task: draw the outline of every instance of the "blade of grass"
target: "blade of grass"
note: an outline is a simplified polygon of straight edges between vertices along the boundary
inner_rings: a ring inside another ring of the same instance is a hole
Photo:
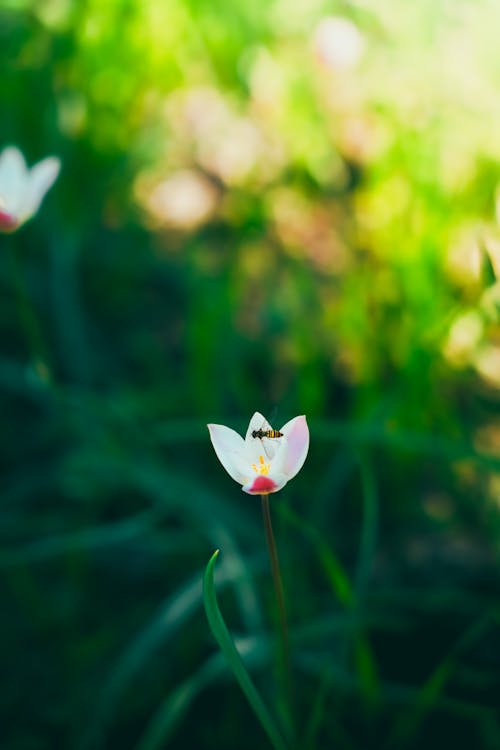
[[[373,707],[378,698],[380,690],[375,659],[365,628],[364,604],[365,594],[368,585],[377,544],[378,530],[378,499],[376,483],[372,465],[367,455],[362,451],[359,456],[363,503],[361,535],[359,552],[355,576],[354,589],[355,589],[354,608],[358,613],[359,621],[358,627],[353,634],[354,650],[354,657],[360,683],[367,707]]]
[[[175,643],[175,637],[181,627],[188,627],[190,620],[202,605],[202,586],[198,574],[172,592],[159,608],[156,614],[128,645],[110,673],[96,702],[96,709],[87,726],[83,739],[79,747],[80,750],[97,750],[105,745],[106,740],[105,736],[109,726],[118,713],[118,707],[128,691],[141,679],[140,672],[147,669],[159,648]],[[234,561],[231,556],[229,563],[225,558],[224,564],[219,571],[218,584],[223,587],[239,584],[238,571],[234,571],[232,565]],[[171,723],[163,708],[158,715],[164,717],[151,722],[158,725],[158,731]],[[151,729],[151,737],[157,737],[157,729]],[[250,567],[254,568],[254,562],[250,560]],[[170,705],[167,700],[164,705]]]
[[[288,506],[282,505],[279,509],[280,514],[290,525],[299,530],[310,543],[322,566],[324,574],[331,588],[339,602],[343,607],[347,608],[353,604],[354,594],[347,574],[333,550],[316,527],[300,516]]]
[[[363,503],[362,526],[361,531],[360,546],[355,579],[356,594],[358,601],[362,600],[369,578],[377,542],[378,522],[378,502],[376,485],[372,467],[366,456],[361,452],[359,459],[361,478]]]
[[[214,568],[220,550],[216,550],[209,561],[206,568],[203,583],[204,604],[210,628],[230,668],[275,750],[286,750],[287,746],[270,713],[262,699],[245,667],[240,655],[235,646],[224,621],[218,605],[214,583]]]
[[[161,705],[148,724],[145,731],[135,750],[160,750],[165,747],[188,712],[190,707],[195,699],[219,674],[225,666],[222,654],[214,654],[198,671],[175,688],[164,700]]]
[[[414,740],[428,714],[438,705],[440,700],[444,695],[445,689],[452,676],[462,654],[472,644],[481,639],[487,629],[491,624],[491,613],[487,612],[473,623],[452,646],[449,651],[417,693],[409,708],[403,712],[396,720],[384,746],[388,748],[403,748],[410,742]]]
[[[222,653],[218,652],[214,654],[191,675],[185,680],[176,686],[165,698],[149,722],[135,750],[163,750],[174,735],[197,697],[214,683],[224,678],[229,678],[226,661]],[[271,644],[267,638],[261,638],[238,639],[238,648],[244,652],[245,660],[253,666],[260,668],[265,667],[269,661],[271,649]]]
[[[300,530],[303,535],[310,541],[321,565],[324,574],[337,600],[347,612],[352,614],[351,627],[347,627],[344,636],[344,647],[340,651],[345,661],[348,639],[353,642],[355,660],[360,683],[369,702],[373,702],[378,692],[378,683],[375,662],[369,641],[363,631],[368,622],[360,620],[357,591],[352,587],[346,572],[330,546],[326,543],[318,529],[296,514],[288,507],[283,507],[280,512],[286,520]],[[305,747],[313,747],[320,725],[319,717],[329,698],[329,694],[335,683],[327,667],[319,685],[317,697],[312,709],[306,726],[304,743]],[[364,532],[365,554],[369,553],[368,547],[369,535]]]
[[[63,534],[51,536],[47,538],[23,544],[18,547],[7,548],[0,551],[0,568],[27,564],[71,553],[78,550],[96,548],[106,548],[113,544],[121,544],[126,543],[140,536],[153,527],[159,516],[157,511],[149,510],[130,518],[115,522]],[[180,535],[171,534],[172,544],[176,544],[176,536],[180,537],[179,546],[185,545],[185,539]]]

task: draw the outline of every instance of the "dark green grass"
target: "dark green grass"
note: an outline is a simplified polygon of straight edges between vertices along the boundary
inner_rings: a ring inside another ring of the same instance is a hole
[[[408,6],[384,1],[379,12],[332,6],[356,22],[367,40],[366,63],[347,83],[315,66],[309,35],[318,19],[252,2],[214,3],[39,3],[29,0],[0,7],[0,146],[17,143],[31,163],[52,152],[62,158],[63,170],[37,216],[14,236],[0,236],[0,664],[0,750],[256,750],[269,741],[212,637],[203,609],[202,576],[214,549],[221,549],[215,585],[220,610],[249,675],[272,717],[280,717],[273,596],[259,506],[224,473],[209,443],[206,422],[221,422],[243,432],[253,411],[263,411],[277,428],[294,416],[306,413],[311,431],[311,451],[301,473],[271,500],[287,603],[295,693],[295,750],[498,750],[500,677],[498,382],[478,367],[477,354],[498,346],[498,318],[482,297],[498,271],[490,261],[481,278],[454,265],[454,253],[474,235],[499,232],[494,219],[498,174],[495,133],[498,82],[487,42],[466,80],[437,76],[433,40],[455,29],[469,45],[480,24],[486,39],[498,27],[497,18],[456,27],[434,2]],[[212,186],[219,202],[213,216],[186,231],[170,226],[152,229],[136,192],[138,180],[153,171],[155,183],[183,169],[194,171]],[[253,126],[268,145],[246,177],[227,183],[207,161],[213,134],[199,136],[212,110],[186,123],[181,105],[207,89],[232,120],[223,139],[230,139],[242,121]],[[465,316],[481,333],[457,359],[446,353],[450,329]]]

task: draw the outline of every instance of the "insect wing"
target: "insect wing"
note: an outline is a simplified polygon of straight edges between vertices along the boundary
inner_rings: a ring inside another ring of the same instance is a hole
[[[270,430],[271,426],[267,421],[265,417],[260,413],[256,412],[252,417],[248,426],[245,439],[248,441],[250,439],[256,439],[256,436],[253,436],[252,433]]]

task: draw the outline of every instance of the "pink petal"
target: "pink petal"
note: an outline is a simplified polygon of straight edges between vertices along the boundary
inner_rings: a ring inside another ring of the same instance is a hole
[[[283,461],[280,467],[289,479],[295,476],[302,467],[307,456],[309,445],[309,432],[307,424],[306,417],[303,415],[294,418],[285,424],[280,431],[285,435],[287,440],[286,453],[283,457]]]
[[[242,488],[247,494],[267,494],[276,492],[283,488],[287,482],[287,478],[285,475],[273,473],[272,476],[259,474],[251,478]]]
[[[19,223],[16,217],[0,209],[0,232],[7,233],[13,232],[19,225]]]

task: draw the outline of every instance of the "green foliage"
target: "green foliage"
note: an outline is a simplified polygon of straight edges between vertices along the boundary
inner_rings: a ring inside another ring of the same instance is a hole
[[[0,692],[1,750],[203,748],[256,748],[269,742],[213,643],[203,611],[202,572],[214,547],[223,550],[216,593],[247,670],[266,706],[279,706],[273,663],[272,596],[259,509],[222,471],[213,454],[204,424],[219,421],[242,431],[254,409],[266,413],[276,427],[305,412],[311,427],[311,454],[299,475],[272,501],[289,614],[300,750],[415,750],[420,747],[495,750],[500,746],[498,644],[500,436],[497,414],[500,379],[498,179],[500,110],[497,41],[499,10],[493,1],[354,4],[276,0],[265,2],[8,0],[0,5],[0,145],[17,144],[30,164],[51,153],[61,158],[63,171],[34,219],[14,235],[0,235],[0,378],[4,430],[0,438],[0,657],[6,677]],[[318,26],[330,14],[345,25]]]
[[[204,579],[204,603],[209,625],[221,651],[247,699],[262,726],[275,750],[284,750],[286,746],[281,734],[246,669],[242,659],[228,631],[217,602],[214,580],[214,567],[219,551],[217,550],[212,556],[206,568]]]

